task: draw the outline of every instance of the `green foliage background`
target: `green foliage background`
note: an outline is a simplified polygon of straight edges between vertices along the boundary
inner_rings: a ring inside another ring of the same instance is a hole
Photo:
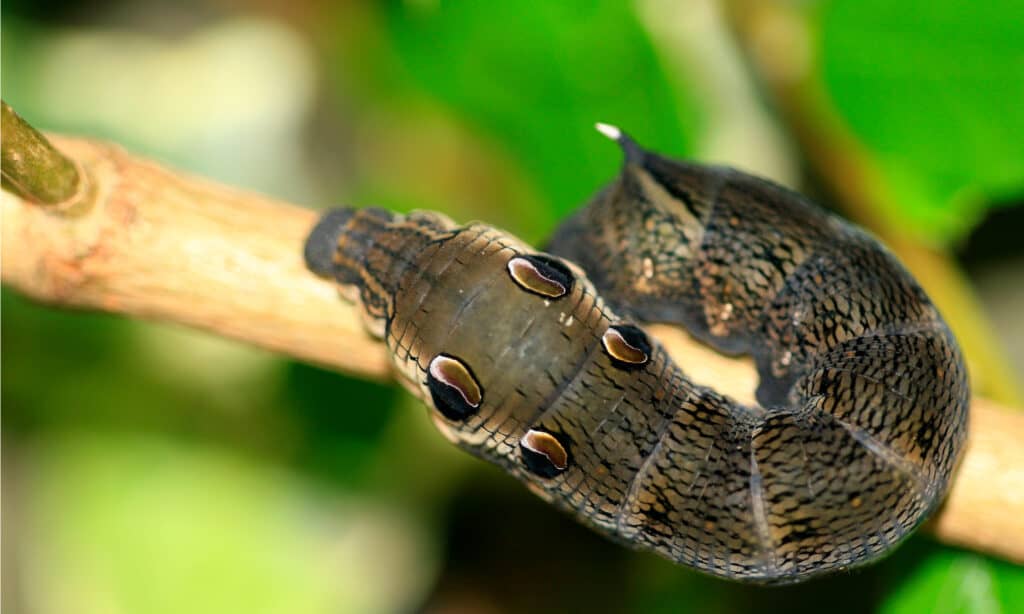
[[[551,611],[726,612],[759,611],[1012,612],[1024,609],[1024,569],[916,536],[881,565],[797,587],[769,589],[728,584],[610,544],[544,506],[509,479],[450,447],[433,432],[423,407],[397,389],[351,379],[178,328],[41,308],[4,289],[2,308],[4,607],[25,612],[188,612]],[[107,137],[178,167],[318,206],[343,202],[444,210],[457,219],[483,218],[536,242],[616,172],[620,153],[591,129],[595,120],[618,123],[653,148],[680,156],[699,155],[719,107],[652,33],[649,21],[666,3],[581,2],[293,3],[290,10],[197,0],[184,7],[149,0],[136,3],[7,2],[3,12],[3,96],[26,118],[44,128]],[[1024,191],[1024,13],[1019,2],[837,0],[801,5],[811,34],[813,67],[830,102],[877,162],[907,234],[932,244],[958,246],[995,206],[1007,206]]]

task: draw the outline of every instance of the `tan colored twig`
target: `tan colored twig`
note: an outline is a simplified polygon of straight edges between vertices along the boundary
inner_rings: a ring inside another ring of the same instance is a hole
[[[88,172],[94,184],[91,205],[85,213],[72,217],[31,203],[9,192],[2,193],[2,281],[36,299],[60,307],[81,307],[185,324],[366,378],[389,378],[389,365],[383,346],[364,333],[357,313],[338,298],[331,284],[308,273],[302,262],[302,244],[317,215],[312,211],[177,174],[104,143],[54,137],[53,141],[63,153]],[[932,526],[941,540],[1024,563],[1024,449],[1017,443],[1024,438],[1024,416],[980,398],[972,405],[972,427],[968,451],[949,501]],[[748,361],[725,358],[696,343],[680,330],[661,326],[651,328],[685,369],[697,380],[741,398],[751,399],[756,376]]]
[[[155,164],[130,156],[114,145],[54,137],[52,141],[93,176],[95,199],[86,215],[66,216],[45,207],[36,207],[10,193],[3,193],[2,281],[39,300],[63,307],[82,307],[186,324],[302,359],[378,380],[387,377],[389,368],[382,349],[365,334],[352,309],[340,301],[331,285],[309,274],[302,261],[302,239],[316,220],[316,212],[168,172]]]

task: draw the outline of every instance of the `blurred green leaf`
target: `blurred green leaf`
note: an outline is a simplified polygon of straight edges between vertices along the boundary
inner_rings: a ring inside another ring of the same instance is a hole
[[[367,474],[382,445],[381,436],[395,413],[398,397],[401,392],[397,387],[359,380],[311,366],[293,362],[288,365],[285,385],[281,392],[280,404],[289,406],[289,415],[295,420],[303,438],[298,454],[300,463],[328,479],[347,485],[365,485]]]
[[[916,614],[922,612],[941,614],[975,613],[979,614],[1015,612],[1024,604],[1024,568],[1006,563],[987,559],[979,555],[944,549],[933,554],[898,588],[891,592],[882,610],[887,614]]]
[[[421,5],[392,1],[387,8],[388,28],[409,78],[509,148],[550,201],[550,217],[538,224],[546,230],[558,219],[578,207],[613,176],[620,160],[618,149],[592,130],[596,120],[615,123],[656,149],[682,155],[689,147],[687,128],[695,123],[695,105],[669,83],[649,40],[628,3],[605,1],[599,3],[578,1],[533,3],[527,11],[520,2],[468,2]]]
[[[369,501],[330,496],[292,474],[213,449],[136,436],[51,435],[37,442],[19,464],[30,468],[18,482],[26,496],[23,527],[17,541],[27,567],[21,572],[28,602],[39,612],[169,613],[240,612],[322,613],[393,611],[414,607],[432,580],[437,564],[421,528],[397,511]]]
[[[1024,12],[1024,3],[1014,0],[977,3],[960,0],[836,0],[827,4],[821,15],[821,57],[825,85],[840,113],[877,159],[899,211],[892,212],[896,219],[908,222],[920,238],[949,242],[968,233],[992,204],[1024,192]]]
[[[42,308],[4,287],[0,294],[3,316],[0,323],[0,352],[5,358],[0,378],[4,411],[3,424],[8,433],[57,424],[75,423],[80,424],[105,420],[117,423],[124,415],[126,405],[133,408],[134,419],[144,421],[156,412],[167,409],[172,402],[153,394],[152,382],[143,382],[140,374],[130,368],[131,362],[124,359],[125,347],[130,343],[136,324],[112,315],[63,311]],[[118,373],[123,379],[112,385],[111,376]],[[152,401],[140,407],[137,402],[148,397]]]
[[[4,408],[3,426],[8,434],[21,435],[71,425],[83,429],[145,430],[172,433],[188,438],[213,438],[263,453],[277,453],[286,442],[293,418],[277,410],[270,395],[276,383],[271,376],[277,363],[255,349],[184,328],[146,324],[114,315],[43,308],[5,288],[1,294],[3,316],[0,328],[0,352],[5,357],[0,384],[0,400]]]

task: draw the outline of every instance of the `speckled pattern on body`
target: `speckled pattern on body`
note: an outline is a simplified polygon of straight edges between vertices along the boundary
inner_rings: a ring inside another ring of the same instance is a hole
[[[500,230],[476,223],[460,227],[437,213],[399,215],[378,209],[337,209],[323,216],[306,245],[307,263],[316,273],[334,278],[361,306],[370,329],[384,338],[405,385],[429,405],[437,428],[458,446],[507,470],[537,494],[616,540],[718,576],[753,582],[789,583],[871,562],[887,553],[921,523],[944,497],[966,436],[968,385],[959,349],[949,330],[920,287],[893,257],[869,235],[814,206],[797,193],[735,170],[682,163],[649,153],[615,130],[627,158],[621,175],[555,233],[545,256]],[[743,406],[719,391],[692,383],[638,322],[675,322],[722,352],[752,354],[761,377],[756,406]]]

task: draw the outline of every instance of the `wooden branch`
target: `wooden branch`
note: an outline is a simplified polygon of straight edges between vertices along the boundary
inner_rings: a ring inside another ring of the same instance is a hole
[[[2,280],[27,295],[55,306],[89,308],[192,326],[365,378],[386,379],[391,373],[383,346],[364,333],[357,312],[339,299],[333,286],[305,270],[301,247],[316,218],[316,212],[170,172],[108,144],[53,136],[54,144],[91,177],[90,206],[75,214],[38,206],[8,192],[2,194]],[[969,448],[947,503],[930,527],[942,541],[1024,563],[1024,446],[1024,415],[983,399],[973,401]],[[681,330],[655,325],[650,328],[692,378],[751,402],[757,377],[749,361],[726,358],[693,341]]]
[[[315,212],[168,172],[152,163],[134,158],[114,145],[53,137],[54,143],[87,171],[93,180],[95,201],[84,215],[64,215],[49,208],[35,206],[9,193],[3,194],[2,280],[37,300],[65,307],[83,307],[184,324],[365,377],[385,379],[390,367],[382,348],[364,333],[354,311],[340,300],[331,285],[307,272],[302,257],[302,241],[316,220]]]

